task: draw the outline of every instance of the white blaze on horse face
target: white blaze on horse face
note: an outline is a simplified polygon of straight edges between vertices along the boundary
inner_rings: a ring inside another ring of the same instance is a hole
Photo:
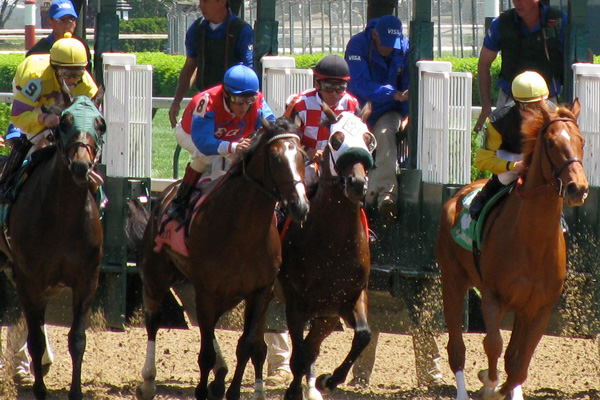
[[[334,133],[339,132],[343,133],[344,140],[340,147],[336,149],[332,146],[331,139],[328,144],[334,160],[335,162],[341,154],[350,149],[361,148],[371,153],[376,148],[376,142],[375,138],[369,130],[367,126],[359,117],[352,113],[348,112],[342,112],[339,117],[339,118],[330,128],[330,140]],[[372,142],[374,145],[370,148],[366,145],[363,135],[366,133],[372,137]]]
[[[563,129],[561,132],[561,136],[562,136],[569,141],[571,140],[569,133],[567,131]]]
[[[294,182],[298,182],[295,184],[295,188],[301,199],[305,194],[305,187],[301,176],[296,168],[296,158],[298,154],[298,148],[292,143],[285,141],[285,149],[284,153],[289,165],[289,169],[291,170]]]

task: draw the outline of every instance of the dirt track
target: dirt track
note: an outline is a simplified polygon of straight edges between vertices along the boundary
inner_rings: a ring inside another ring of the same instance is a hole
[[[531,365],[529,377],[523,388],[527,399],[571,399],[583,400],[600,399],[600,363],[596,341],[589,339],[571,339],[546,336],[542,339]],[[146,336],[144,328],[129,328],[124,332],[89,332],[83,368],[83,390],[85,399],[132,399],[137,386],[141,381],[140,373],[144,358]],[[439,336],[438,344],[442,352],[442,365],[445,385],[434,391],[427,391],[417,388],[411,338],[406,335],[381,334],[375,368],[370,387],[366,389],[358,389],[345,385],[324,398],[358,400],[390,398],[395,399],[454,399],[454,381],[448,366],[445,351],[447,335]],[[197,330],[162,329],[159,333],[157,352],[158,386],[157,399],[194,399],[194,389],[198,379],[197,352],[199,348],[199,334]],[[71,363],[67,348],[68,328],[51,326],[49,332],[56,356],[55,362],[46,380],[50,399],[67,399],[71,376]],[[325,343],[317,364],[317,372],[331,372],[333,366],[342,360],[350,344],[352,334],[348,332],[335,332]],[[466,341],[468,351],[466,379],[469,391],[473,392],[480,387],[475,374],[485,366],[480,334],[467,334]],[[240,333],[235,331],[219,330],[217,334],[230,368],[230,376],[233,369],[235,344]],[[33,399],[30,386],[16,388],[10,384],[3,384],[0,398]],[[254,372],[248,367],[245,374],[242,399],[250,399]],[[268,399],[283,399],[284,388],[267,391]],[[506,344],[508,337],[507,332],[503,332]]]

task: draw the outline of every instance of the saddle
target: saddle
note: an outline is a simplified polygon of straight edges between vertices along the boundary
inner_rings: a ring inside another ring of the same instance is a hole
[[[482,210],[481,214],[477,220],[473,220],[469,213],[469,208],[473,199],[481,191],[481,187],[469,193],[463,198],[462,205],[463,207],[455,225],[451,230],[451,234],[456,243],[468,251],[473,251],[480,248],[482,237],[482,231],[489,212],[509,194],[515,183],[504,187],[487,202]]]

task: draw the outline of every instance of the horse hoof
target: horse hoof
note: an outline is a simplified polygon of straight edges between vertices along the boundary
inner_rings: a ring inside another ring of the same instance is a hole
[[[478,377],[481,382],[486,387],[494,389],[498,386],[499,381],[498,379],[495,381],[491,381],[489,378],[489,372],[486,368],[486,370],[480,370],[478,373]]]
[[[221,399],[224,397],[225,393],[225,387],[223,382],[212,381],[208,386],[208,398],[211,399]]]
[[[331,388],[327,385],[329,381],[332,376],[331,374],[323,374],[318,377],[316,381],[316,385],[315,385],[318,390],[323,393],[327,393],[336,388],[335,387]]]
[[[256,390],[253,395],[252,400],[266,400],[265,392],[261,390]]]
[[[479,400],[501,400],[505,399],[505,396],[502,396],[497,389],[486,386],[483,386],[479,391],[474,394],[473,398]]]
[[[323,398],[320,391],[315,388],[307,388],[306,391],[305,396],[306,400],[323,400]]]
[[[299,385],[297,386],[288,388],[285,393],[285,400],[302,400],[302,387],[303,386]]]
[[[150,400],[154,398],[155,394],[155,390],[156,388],[154,384],[147,382],[145,382],[138,386],[136,390],[136,399],[141,400]]]

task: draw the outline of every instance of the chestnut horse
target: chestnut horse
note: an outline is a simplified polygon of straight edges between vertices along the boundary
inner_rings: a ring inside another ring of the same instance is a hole
[[[281,262],[281,246],[274,218],[274,209],[278,201],[285,205],[294,221],[304,221],[309,208],[304,183],[304,153],[301,148],[297,127],[284,118],[280,118],[270,126],[264,119],[262,132],[254,139],[254,143],[202,203],[191,225],[187,241],[189,256],[185,257],[166,246],[157,254],[154,250],[154,241],[161,224],[161,217],[176,192],[177,186],[168,187],[157,201],[144,235],[139,266],[143,282],[143,294],[148,342],[146,360],[142,373],[144,380],[137,390],[137,398],[148,399],[153,398],[156,390],[155,379],[156,375],[155,356],[156,336],[160,321],[160,304],[172,285],[186,278],[194,285],[197,314],[201,335],[201,347],[198,360],[201,380],[194,391],[197,399],[222,398],[225,392],[226,365],[216,350],[215,326],[221,315],[245,299],[245,314],[244,329],[237,346],[237,366],[227,393],[227,399],[239,399],[241,382],[246,364],[251,357],[254,366],[256,383],[256,398],[264,398],[262,383],[262,370],[266,355],[266,347],[263,336],[265,313],[272,296],[272,290]],[[215,365],[215,380],[208,386],[209,373]]]
[[[465,294],[469,288],[478,287],[482,296],[482,309],[487,333],[483,345],[488,358],[488,369],[480,372],[479,377],[484,385],[477,395],[483,399],[503,399],[512,391],[512,399],[523,399],[520,385],[526,380],[529,364],[538,343],[546,329],[553,307],[561,295],[566,272],[566,251],[565,240],[561,227],[561,217],[564,201],[569,206],[582,206],[588,192],[588,184],[582,164],[584,140],[576,122],[581,107],[576,99],[571,110],[561,106],[553,113],[542,101],[541,112],[525,114],[521,129],[523,134],[525,171],[508,197],[489,213],[482,233],[480,271],[475,266],[473,254],[455,243],[449,233],[462,209],[462,198],[482,183],[467,185],[446,203],[442,213],[437,244],[437,259],[442,272],[444,313],[449,334],[448,350],[450,366],[456,377],[458,400],[468,400],[463,372],[465,364],[465,347],[462,337],[463,307]],[[500,387],[497,363],[503,348],[499,325],[507,312],[514,312],[513,330],[505,355],[506,380]]]
[[[341,113],[338,117],[326,110],[331,123],[331,135],[319,166],[318,188],[311,202],[311,208],[305,223],[292,223],[283,238],[283,260],[279,277],[286,302],[286,315],[292,343],[291,367],[294,377],[284,397],[289,400],[302,399],[302,377],[307,376],[309,384],[309,399],[320,398],[320,393],[315,390],[313,365],[318,355],[321,343],[339,324],[340,317],[355,330],[352,346],[345,360],[331,375],[322,375],[317,379],[316,388],[320,391],[331,391],[344,382],[351,367],[370,340],[370,331],[367,320],[368,305],[367,288],[370,266],[369,236],[364,212],[360,207],[367,190],[367,173],[373,166],[372,152],[376,145],[375,138],[358,116],[348,112]],[[312,323],[308,335],[304,339],[304,329],[308,321]]]
[[[61,113],[59,126],[53,131],[55,145],[44,148],[33,153],[32,158],[37,165],[22,184],[10,214],[7,232],[0,241],[0,249],[8,259],[7,267],[11,268],[16,290],[23,307],[28,329],[28,348],[31,355],[35,380],[33,391],[37,400],[46,398],[47,390],[43,380],[42,359],[46,344],[43,328],[47,301],[66,287],[72,289],[72,323],[68,338],[73,367],[69,399],[81,399],[81,371],[86,342],[84,315],[89,311],[97,287],[103,237],[98,208],[91,192],[102,179],[93,170],[99,158],[102,136],[106,130],[106,124],[97,107],[88,97],[80,96]]]

